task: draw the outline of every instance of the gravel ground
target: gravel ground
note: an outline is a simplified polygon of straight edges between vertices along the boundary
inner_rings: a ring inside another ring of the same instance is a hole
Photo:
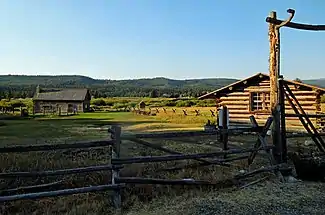
[[[325,187],[325,183],[313,183],[307,182],[287,183],[283,184],[279,183],[266,182],[259,185],[248,187],[243,190],[219,194],[206,199],[200,200],[193,205],[193,212],[189,213],[189,214],[195,215],[233,214],[240,215],[249,214],[279,214],[283,215],[320,214],[325,214],[325,196],[323,193]]]
[[[174,199],[170,199],[164,202],[158,202],[154,203],[149,206],[127,213],[129,215],[151,214],[170,215],[219,215],[223,214],[232,215],[252,215],[256,214],[261,215],[270,215],[274,214],[281,215],[325,214],[325,197],[324,193],[325,183],[307,182],[283,183],[267,181],[238,190],[230,191],[225,190],[218,192],[218,191],[207,194],[200,194],[196,197],[177,197]]]

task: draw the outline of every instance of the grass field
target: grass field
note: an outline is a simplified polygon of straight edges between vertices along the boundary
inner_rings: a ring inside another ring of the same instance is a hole
[[[207,114],[208,109],[201,111],[205,116],[194,116],[188,108],[189,115],[185,117],[179,108],[174,114],[169,108],[166,113],[161,112],[155,116],[149,116],[137,115],[131,112],[114,112],[86,113],[73,116],[58,116],[39,117],[28,119],[19,119],[1,120],[0,133],[0,147],[16,145],[49,144],[108,138],[107,126],[117,123],[121,125],[124,132],[138,132],[158,130],[181,130],[202,129],[203,124],[209,119],[214,119]],[[102,148],[89,150],[75,150],[48,152],[37,152],[9,154],[5,154],[0,157],[0,167],[2,171],[25,171],[79,167],[83,166],[108,164],[108,149]],[[50,214],[54,213],[83,214],[100,214],[111,213],[108,198],[105,194],[97,193],[48,199],[43,199],[39,201],[20,201],[6,204],[1,207],[0,214]],[[109,173],[101,172],[78,175],[74,177],[70,176],[39,178],[25,180],[21,179],[13,180],[0,180],[1,189],[25,186],[63,180],[62,188],[67,187],[78,187],[88,185],[109,183]],[[158,188],[151,193],[146,193],[154,188],[148,186],[139,187],[127,190],[137,195],[129,194],[124,202],[126,208],[149,200],[157,195],[168,194],[164,188]],[[169,177],[161,173],[155,173],[155,165],[144,166],[134,165],[123,170],[122,174],[129,176],[156,174],[157,177]],[[123,146],[122,152],[125,156],[157,154],[157,152],[142,148],[127,142]],[[182,145],[172,140],[163,140],[164,144],[176,150],[190,152],[209,151],[212,147],[202,147],[198,149],[190,145]],[[188,174],[199,177],[199,172],[191,172],[169,173],[170,177],[182,178]],[[213,170],[207,177],[212,177]],[[168,165],[162,163],[162,167]]]
[[[321,202],[325,198],[318,196],[324,185],[312,183],[293,185],[284,187],[271,180],[266,186],[259,186],[238,191],[231,189],[223,189],[216,192],[210,189],[199,187],[193,188],[143,185],[129,186],[123,191],[123,205],[126,213],[131,215],[150,214],[239,214],[271,214],[267,209],[278,202],[293,211],[299,209],[305,214],[313,214],[324,209],[323,205],[316,208],[317,201]],[[32,119],[23,119],[1,120],[0,133],[0,146],[62,143],[86,140],[102,139],[108,136],[107,130],[108,126],[116,123],[121,125],[123,132],[133,132],[201,129],[208,119],[214,120],[210,112],[211,107],[178,107],[176,113],[171,112],[171,107],[167,107],[167,113],[161,111],[155,116],[149,116],[137,115],[131,112],[113,112],[87,113],[73,116],[49,117],[40,117]],[[48,152],[39,152],[4,154],[0,157],[0,165],[1,171],[25,171],[81,167],[82,166],[108,164],[108,148],[86,150],[75,150]],[[111,214],[110,199],[106,192],[43,199],[36,201],[19,201],[5,204],[0,206],[0,214]],[[221,180],[230,176],[246,166],[245,162],[238,161],[235,168],[230,170],[223,167],[213,166],[169,172],[159,170],[167,167],[174,166],[181,162],[165,162],[157,164],[131,165],[122,170],[121,176],[137,176],[163,178],[190,178],[210,180]],[[63,181],[58,188],[75,187],[109,183],[110,173],[105,172],[55,177],[23,179],[0,179],[0,190],[5,189],[52,182],[57,181]],[[215,137],[201,137],[199,138],[180,138],[157,140],[148,140],[178,151],[192,153],[216,151]],[[159,155],[161,153],[124,141],[122,147],[121,156]],[[253,135],[243,137],[230,137],[230,143],[240,147],[248,146],[242,144],[242,140],[257,140]],[[202,116],[195,116],[193,109],[200,109]],[[189,116],[184,116],[181,109],[186,109]],[[260,159],[255,167],[267,161]],[[290,199],[280,198],[283,194]],[[274,211],[274,214],[286,214],[278,212]],[[275,193],[269,193],[273,188]],[[309,206],[303,203],[309,201]],[[260,208],[261,201],[264,206]]]

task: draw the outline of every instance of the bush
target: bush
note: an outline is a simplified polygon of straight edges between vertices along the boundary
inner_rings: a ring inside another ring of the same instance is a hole
[[[196,104],[194,101],[188,100],[184,100],[186,101],[177,101],[176,106],[177,107],[190,107]]]
[[[174,101],[166,101],[162,103],[162,106],[173,107],[177,106],[176,105],[176,102]]]
[[[215,100],[211,99],[206,99],[208,100],[198,100],[196,104],[196,106],[201,107],[215,107],[216,105],[216,104]]]
[[[127,103],[116,103],[115,105],[114,103],[113,109],[125,108],[129,106],[128,105]]]
[[[95,99],[91,101],[92,104],[96,106],[105,106],[106,104],[105,100],[103,99]]]

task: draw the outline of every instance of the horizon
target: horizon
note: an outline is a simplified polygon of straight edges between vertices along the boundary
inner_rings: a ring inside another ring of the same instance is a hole
[[[325,8],[325,1],[316,3],[290,0],[285,2],[278,0],[257,5],[255,1],[246,1],[245,5],[241,0],[217,1],[207,0],[203,2],[178,0],[154,1],[145,0],[139,1],[89,1],[85,0],[53,1],[32,0],[28,2],[22,0],[0,2],[0,7],[3,11],[0,15],[1,30],[0,75],[79,75],[104,80],[126,80],[162,78],[177,80],[210,79],[215,78],[241,79],[260,72],[268,73],[268,56],[269,52],[268,27],[265,19],[272,10],[276,11],[279,19],[287,19],[286,9],[291,8],[297,10],[293,22],[316,24],[325,23],[325,16],[321,16]],[[283,28],[281,32],[281,70],[284,78],[292,80],[296,78],[307,80],[323,78],[322,64],[325,54],[322,49],[324,42],[322,32],[312,32]]]
[[[114,81],[119,81],[134,80],[138,80],[149,79],[147,80],[154,79],[160,79],[158,78],[164,79],[180,81],[197,80],[221,79],[225,80],[226,79],[230,80],[231,79],[236,80],[240,80],[244,78],[228,77],[220,77],[204,78],[206,77],[200,78],[196,78],[180,79],[176,79],[165,77],[146,77],[142,78],[124,79],[99,79],[88,76],[80,75],[74,74],[76,75],[70,74],[72,75],[59,75],[61,74],[53,75],[21,75],[17,74],[17,75],[10,74],[4,75],[0,74],[0,78],[2,76],[17,76],[36,77],[59,77],[57,76],[66,77],[77,76],[81,77],[88,78],[95,80]],[[325,79],[325,77],[320,77],[322,78],[312,79],[300,79],[303,81],[323,80]],[[295,80],[293,79],[285,79],[288,80]],[[264,73],[263,73],[261,74],[266,74]]]

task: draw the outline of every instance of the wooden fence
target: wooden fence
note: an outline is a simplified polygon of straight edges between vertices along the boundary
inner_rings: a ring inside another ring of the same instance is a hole
[[[251,116],[252,128],[246,128],[221,129],[213,131],[203,131],[152,133],[144,133],[129,135],[121,135],[121,127],[117,126],[113,126],[108,130],[111,135],[111,140],[104,140],[80,143],[68,144],[46,145],[23,146],[5,147],[0,149],[0,153],[21,153],[35,151],[44,151],[101,147],[110,147],[110,155],[111,159],[109,164],[105,165],[92,166],[69,169],[52,170],[33,172],[4,172],[0,173],[0,178],[47,176],[63,175],[84,173],[107,170],[111,172],[111,183],[107,184],[69,189],[32,193],[27,193],[15,195],[0,196],[0,202],[4,202],[28,199],[35,199],[83,193],[111,190],[113,203],[116,208],[121,208],[121,194],[120,190],[128,184],[154,184],[177,185],[203,185],[214,186],[220,183],[216,182],[188,179],[171,180],[165,179],[129,177],[120,177],[119,172],[125,165],[135,163],[143,163],[182,160],[187,160],[191,159],[199,162],[191,166],[183,167],[174,167],[171,169],[196,168],[209,165],[219,165],[231,167],[228,162],[239,160],[248,159],[248,164],[252,163],[258,151],[265,150],[269,156],[270,162],[270,166],[235,175],[233,179],[237,180],[243,178],[251,176],[262,172],[271,171],[288,170],[288,167],[284,167],[275,163],[270,151],[274,147],[266,144],[265,138],[272,122],[272,117],[269,117],[264,126],[259,126],[256,122],[255,118]],[[148,142],[142,139],[149,138],[164,138],[177,137],[200,136],[217,135],[221,136],[224,151],[194,154],[186,154],[179,152]],[[171,154],[162,156],[148,156],[125,158],[120,158],[120,149],[122,140],[127,140],[158,150]],[[257,136],[256,144],[252,148],[238,149],[229,149],[227,145],[227,140],[229,135],[234,135],[243,134],[247,132],[254,132]],[[45,188],[53,185],[54,183],[32,186],[20,188],[14,188],[6,191],[15,191],[22,190],[26,192],[36,187]],[[300,133],[301,134],[290,134],[286,137],[304,137],[309,135]],[[249,154],[228,158],[226,156],[232,154],[245,154]],[[223,158],[210,161],[203,158],[213,158],[223,156]]]
[[[0,196],[0,202],[4,202],[28,199],[37,199],[46,197],[50,197],[108,190],[112,190],[112,200],[116,208],[121,208],[121,189],[128,184],[154,184],[177,185],[200,185],[215,186],[224,182],[206,181],[190,179],[180,179],[176,180],[153,178],[125,177],[120,177],[120,170],[126,165],[136,163],[147,163],[167,161],[186,160],[194,160],[199,162],[188,166],[175,166],[171,168],[176,170],[186,168],[197,168],[202,166],[217,165],[231,167],[230,162],[238,160],[248,159],[248,164],[252,163],[258,151],[264,150],[269,157],[270,165],[262,168],[235,175],[230,180],[237,180],[251,176],[259,173],[268,171],[277,172],[288,169],[288,167],[275,163],[271,151],[274,147],[267,144],[266,141],[267,132],[272,124],[273,119],[271,115],[263,126],[257,124],[255,118],[251,116],[252,127],[247,128],[232,128],[222,127],[216,130],[202,131],[175,132],[141,133],[129,135],[122,135],[120,126],[115,125],[107,129],[111,136],[110,140],[106,140],[69,144],[22,146],[0,148],[0,153],[20,153],[34,151],[43,151],[97,147],[110,147],[110,162],[106,165],[82,167],[80,168],[54,170],[34,172],[4,172],[0,173],[0,178],[48,176],[74,174],[106,170],[111,172],[111,183],[107,184],[69,189],[13,195]],[[222,151],[206,153],[188,154],[184,154],[147,141],[142,139],[199,136],[204,136],[207,135],[219,135],[222,142]],[[161,156],[120,157],[121,144],[123,140],[131,141],[144,146],[170,154]],[[249,133],[256,133],[256,144],[248,148],[236,149],[229,149],[228,144],[228,137],[234,135]],[[32,190],[35,186],[24,187],[24,191]],[[35,185],[41,187],[51,186],[47,184],[45,185]],[[206,160],[206,158],[217,158],[213,160]],[[227,155],[238,155],[230,157]]]
[[[173,108],[169,109],[168,109],[164,107],[157,108],[159,107],[153,108],[149,107],[144,109],[136,108],[137,107],[132,107],[130,108],[125,108],[124,111],[130,111],[136,113],[136,114],[154,116],[160,113],[164,113],[165,114],[169,113],[174,114],[179,114],[185,116],[208,116],[215,117],[217,114],[216,110],[210,109],[209,110],[205,112],[201,112],[201,110],[199,109],[190,110]]]

